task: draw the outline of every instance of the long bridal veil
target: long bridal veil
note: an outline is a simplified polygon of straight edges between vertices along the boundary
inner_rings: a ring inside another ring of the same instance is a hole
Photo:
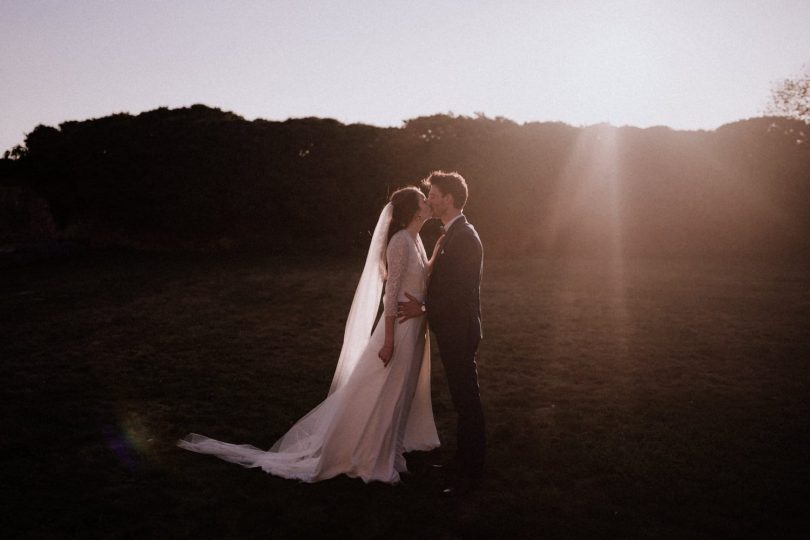
[[[354,370],[361,355],[369,341],[374,321],[378,310],[385,277],[385,254],[388,230],[393,212],[393,205],[389,202],[383,209],[374,230],[364,268],[355,293],[345,328],[343,344],[329,392],[329,396],[345,384]]]

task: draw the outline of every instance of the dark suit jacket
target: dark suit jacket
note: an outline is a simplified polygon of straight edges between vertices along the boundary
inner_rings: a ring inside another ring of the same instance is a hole
[[[467,222],[466,218],[463,214],[451,226],[447,232],[441,249],[435,260],[427,290],[426,303],[427,316],[432,329],[437,334],[443,334],[452,339],[469,339],[477,342],[483,337],[482,330],[480,300],[480,286],[483,263],[483,248],[479,237],[473,226]]]

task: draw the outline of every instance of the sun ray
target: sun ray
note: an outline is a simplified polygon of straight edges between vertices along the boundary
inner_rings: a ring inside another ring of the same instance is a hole
[[[558,329],[570,328],[577,318],[588,322],[593,332],[575,338],[598,340],[606,355],[606,361],[614,360],[616,369],[613,374],[626,384],[631,384],[631,366],[625,364],[630,352],[628,348],[631,323],[627,303],[623,211],[623,175],[621,157],[621,131],[611,125],[600,125],[582,129],[565,166],[556,181],[557,189],[544,225],[546,249],[561,256],[561,288],[556,298],[555,325]],[[561,353],[572,348],[571,331],[561,331],[552,347]],[[603,323],[597,324],[599,317],[605,317]]]

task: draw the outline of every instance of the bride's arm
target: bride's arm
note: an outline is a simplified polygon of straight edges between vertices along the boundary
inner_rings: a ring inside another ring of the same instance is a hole
[[[433,264],[437,256],[440,251],[441,246],[446,235],[441,235],[434,245],[434,248],[430,259],[427,264],[427,271],[429,275],[432,270]]]
[[[385,341],[378,355],[386,367],[393,356],[394,342],[394,324],[397,314],[399,293],[406,268],[409,251],[409,245],[407,240],[401,233],[392,237],[386,252],[388,271],[383,301],[384,306],[385,334]]]
[[[424,303],[418,300],[414,297],[406,292],[405,294],[409,300],[405,302],[400,302],[397,316],[401,324],[410,319],[421,316],[425,314],[424,309]],[[426,264],[426,269],[428,276],[431,274],[433,265],[437,256],[440,252],[446,235],[442,235],[435,243],[432,255]],[[424,246],[421,246],[421,240],[419,245],[424,253]]]

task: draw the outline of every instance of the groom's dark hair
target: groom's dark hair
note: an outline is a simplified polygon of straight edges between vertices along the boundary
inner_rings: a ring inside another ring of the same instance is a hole
[[[454,203],[454,207],[458,209],[463,209],[468,197],[468,188],[465,179],[457,172],[432,171],[422,182],[427,190],[432,186],[436,186],[443,195],[449,194],[453,197]]]

